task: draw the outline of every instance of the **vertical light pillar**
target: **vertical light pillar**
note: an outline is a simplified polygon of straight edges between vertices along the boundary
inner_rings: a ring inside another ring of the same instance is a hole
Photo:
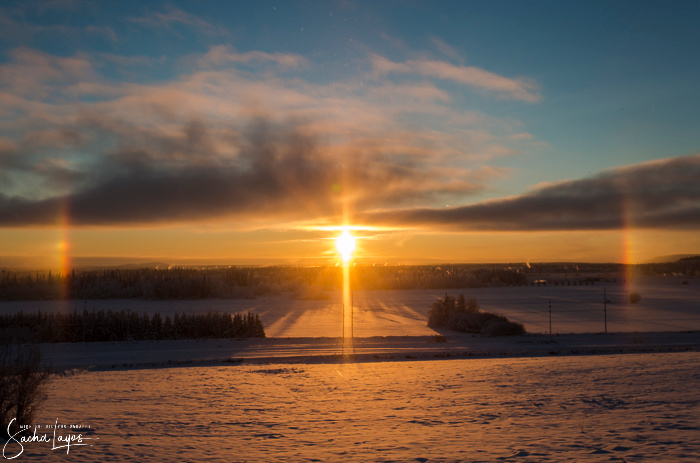
[[[350,276],[350,266],[352,258],[352,254],[356,247],[355,238],[348,230],[344,230],[336,239],[336,247],[342,258],[343,264],[342,270],[343,278],[343,292],[342,296],[343,306],[343,345],[347,348],[351,348],[353,343],[354,330],[353,317],[353,309],[352,292]]]

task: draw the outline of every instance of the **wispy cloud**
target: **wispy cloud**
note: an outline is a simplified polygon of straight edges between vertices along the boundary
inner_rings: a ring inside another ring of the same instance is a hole
[[[400,210],[388,210],[364,214],[360,217],[368,223],[400,227],[426,227],[468,231],[532,231],[555,230],[603,230],[622,229],[626,227],[656,229],[700,229],[700,185],[697,180],[700,176],[700,154],[691,156],[660,160],[607,171],[590,178],[548,184],[524,195],[451,208],[416,208]]]
[[[70,85],[76,82],[83,82],[96,79],[91,61],[86,54],[78,54],[72,57],[58,57],[30,48],[19,48],[10,52],[11,61],[0,66],[0,89],[15,95],[28,96],[34,99],[45,98],[54,94],[54,90]]]
[[[308,60],[300,55],[284,53],[267,53],[259,51],[251,51],[242,53],[238,53],[233,47],[226,45],[218,45],[210,48],[210,50],[203,55],[199,55],[185,58],[183,61],[199,68],[219,67],[229,65],[247,64],[253,62],[271,62],[285,69],[298,68],[308,64]]]
[[[522,78],[510,78],[499,75],[474,66],[460,66],[442,61],[426,59],[414,59],[403,62],[395,62],[376,54],[371,56],[373,69],[380,74],[412,74],[452,81],[457,83],[492,92],[500,97],[514,99],[532,103],[538,102],[541,98],[537,85],[532,81]]]
[[[164,11],[151,13],[140,17],[131,18],[132,22],[140,24],[147,27],[167,29],[171,29],[175,25],[183,25],[191,28],[210,36],[229,36],[228,30],[224,27],[215,25],[197,16],[180,9],[173,6],[168,6]]]
[[[464,58],[459,51],[442,40],[437,37],[431,37],[430,41],[437,49],[441,54],[450,58],[460,64],[464,64]]]
[[[36,4],[27,2],[14,9],[4,9],[0,6],[0,37],[8,44],[15,44],[25,46],[35,42],[39,42],[41,38],[50,37],[55,39],[59,37],[63,40],[70,41],[93,40],[100,38],[113,44],[117,42],[118,38],[114,29],[110,26],[102,24],[90,24],[82,26],[74,26],[63,24],[39,24],[26,21],[24,17],[28,9],[34,8],[40,15],[53,10],[71,10],[94,7],[94,3],[87,2],[57,1]]]
[[[0,168],[16,181],[0,184],[0,225],[25,226],[54,223],[68,204],[75,224],[138,224],[149,222],[215,220],[233,216],[241,223],[262,220],[333,220],[343,211],[361,212],[373,209],[463,203],[466,199],[487,189],[490,180],[506,172],[488,164],[495,157],[513,154],[534,141],[515,135],[509,124],[452,106],[453,96],[430,81],[397,83],[390,79],[320,83],[306,77],[315,64],[298,55],[255,51],[239,52],[228,46],[213,46],[205,53],[189,56],[177,63],[178,74],[171,80],[148,84],[111,81],[99,72],[107,65],[128,69],[144,65],[156,70],[172,61],[99,53],[60,57],[27,48],[15,49],[0,69],[0,133],[8,142],[0,161]]]

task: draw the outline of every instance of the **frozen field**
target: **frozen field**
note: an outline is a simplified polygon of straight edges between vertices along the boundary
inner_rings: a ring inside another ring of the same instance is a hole
[[[418,336],[436,334],[425,325],[430,304],[447,293],[477,298],[483,309],[502,314],[525,325],[529,333],[549,332],[548,302],[552,303],[552,328],[555,333],[604,332],[603,293],[604,286],[594,286],[565,286],[488,288],[476,289],[382,291],[354,291],[354,334],[359,337],[380,336]],[[342,335],[342,303],[339,294],[327,293],[328,299],[312,300],[299,300],[282,297],[263,297],[251,300],[241,299],[224,300],[216,299],[172,301],[117,300],[0,302],[0,313],[45,311],[62,311],[104,309],[162,313],[215,311],[236,312],[251,310],[260,314],[268,337],[336,337]],[[655,278],[629,288],[621,284],[606,285],[608,331],[613,332],[700,330],[700,286],[695,278],[690,285],[681,285],[679,281]],[[627,302],[628,291],[640,292],[642,299],[637,305]]]
[[[121,461],[222,461],[393,461],[436,462],[440,461],[595,462],[697,461],[700,454],[700,352],[627,355],[366,363],[254,365],[92,372],[59,378],[53,382],[37,423],[79,424],[91,427],[83,437],[90,437],[94,446],[52,450],[50,443],[30,443],[15,461],[81,461],[98,462]]]
[[[0,312],[110,309],[168,313],[218,310],[229,312],[252,310],[261,315],[268,335],[266,339],[57,344],[42,344],[44,358],[56,369],[88,368],[92,371],[57,378],[51,383],[47,400],[35,422],[39,435],[54,436],[47,424],[90,426],[82,429],[60,428],[58,436],[83,435],[92,446],[52,449],[52,442],[29,442],[15,461],[152,461],[156,462],[243,461],[403,461],[422,462],[455,461],[561,461],[697,461],[700,454],[700,292],[694,281],[692,285],[648,284],[633,288],[643,296],[639,304],[626,303],[627,287],[608,285],[608,335],[598,334],[604,330],[602,286],[498,288],[447,291],[477,298],[483,308],[524,323],[530,333],[548,332],[548,301],[552,301],[553,332],[587,334],[486,338],[444,333],[444,342],[435,342],[434,331],[426,327],[428,307],[446,291],[355,291],[355,341],[351,349],[341,341],[342,306],[336,294],[320,300],[295,300],[276,296],[249,300],[138,301],[128,300],[0,302]],[[5,447],[6,458],[19,452],[17,444]],[[350,354],[354,364],[339,354]]]
[[[648,353],[700,351],[700,331],[691,332],[588,334],[573,334],[550,337],[545,335],[528,335],[516,337],[486,337],[452,334],[441,338],[441,342],[435,342],[435,337],[421,336],[355,338],[353,343],[345,342],[340,338],[309,338],[222,339],[42,344],[42,358],[55,370],[79,369],[102,370],[188,366],[229,365],[233,363],[336,363],[339,357],[351,356],[354,361],[367,362],[404,360],[521,357],[562,355],[595,355],[619,353]]]

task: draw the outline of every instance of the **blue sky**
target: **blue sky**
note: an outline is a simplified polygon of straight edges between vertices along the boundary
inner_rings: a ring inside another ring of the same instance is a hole
[[[77,0],[51,0],[31,2],[5,2],[0,8],[0,207],[0,232],[20,251],[0,250],[0,254],[33,253],[32,244],[20,241],[21,230],[47,230],[70,223],[77,233],[173,233],[194,240],[207,227],[225,231],[246,244],[261,230],[307,232],[347,222],[386,231],[382,238],[367,236],[367,243],[411,233],[427,235],[486,232],[528,233],[526,241],[539,250],[551,237],[536,238],[533,232],[620,233],[634,224],[642,233],[693,231],[700,225],[700,197],[691,175],[699,171],[700,74],[698,2],[531,2],[509,1],[459,2],[265,2],[89,2]],[[144,254],[141,248],[100,249],[74,239],[74,252],[81,255]],[[608,238],[596,259],[621,258]],[[575,218],[556,205],[561,197],[578,207]],[[680,252],[679,246],[640,252],[639,256]],[[687,252],[697,251],[698,242],[688,237]],[[517,224],[502,215],[519,211]],[[602,201],[610,208],[592,213]],[[55,239],[48,230],[42,241]]]

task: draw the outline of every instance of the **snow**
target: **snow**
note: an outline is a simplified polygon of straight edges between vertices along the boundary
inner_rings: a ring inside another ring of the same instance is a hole
[[[175,366],[228,365],[234,363],[309,363],[338,362],[338,357],[351,356],[354,361],[370,362],[381,360],[431,359],[495,357],[521,357],[563,355],[595,355],[617,353],[671,352],[700,350],[700,332],[678,333],[645,333],[579,334],[553,336],[539,335],[493,338],[455,334],[443,336],[438,343],[434,336],[383,337],[355,338],[351,347],[340,338],[295,338],[227,339],[92,343],[63,343],[42,345],[42,357],[54,370],[78,369],[101,370],[168,367]]]
[[[69,455],[46,444],[31,443],[16,461],[250,461],[580,461],[696,461],[700,447],[700,398],[696,387],[700,378],[700,352],[654,354],[362,363],[245,365],[93,372],[58,378],[50,386],[49,397],[36,422],[90,425],[87,437],[98,438],[91,447],[71,447]]]
[[[342,306],[339,295],[329,294],[327,299],[305,300],[271,297],[249,300],[146,301],[125,300],[0,302],[0,313],[84,309],[130,310],[153,313],[252,310],[262,316],[268,339],[224,339],[115,343],[44,344],[41,352],[50,365],[69,374],[54,377],[34,425],[56,424],[86,426],[78,430],[62,429],[57,434],[81,433],[91,445],[52,450],[46,442],[27,443],[17,461],[251,461],[524,461],[696,461],[700,450],[700,292],[695,285],[681,286],[655,281],[632,288],[643,296],[639,304],[626,303],[627,285],[607,285],[609,334],[603,334],[602,286],[495,288],[455,290],[354,291],[356,341],[350,346],[341,340]],[[553,332],[577,334],[489,338],[445,332],[442,338],[425,326],[429,304],[446,293],[476,297],[483,308],[524,323],[530,333],[548,332],[548,300],[552,301]],[[19,449],[7,448],[8,456]],[[44,427],[37,432],[54,432]]]
[[[690,286],[659,277],[647,279],[633,286],[623,285],[521,287],[433,290],[375,291],[353,291],[354,333],[359,337],[384,336],[423,336],[437,333],[426,326],[427,312],[434,301],[448,293],[454,295],[464,293],[466,297],[475,297],[483,309],[505,315],[510,319],[524,324],[529,333],[544,333],[549,331],[549,300],[552,305],[552,329],[554,333],[592,333],[604,331],[603,290],[607,292],[607,323],[609,332],[679,331],[700,330],[700,288],[694,279]],[[342,302],[339,294],[327,293],[327,299],[309,300],[297,300],[282,296],[271,296],[254,299],[217,299],[161,301],[127,300],[51,301],[0,301],[0,314],[17,312],[52,311],[93,310],[128,310],[140,312],[168,314],[217,311],[234,313],[251,310],[260,315],[268,337],[333,337],[342,335]],[[642,299],[637,305],[629,303],[626,296],[631,291],[640,292]]]

